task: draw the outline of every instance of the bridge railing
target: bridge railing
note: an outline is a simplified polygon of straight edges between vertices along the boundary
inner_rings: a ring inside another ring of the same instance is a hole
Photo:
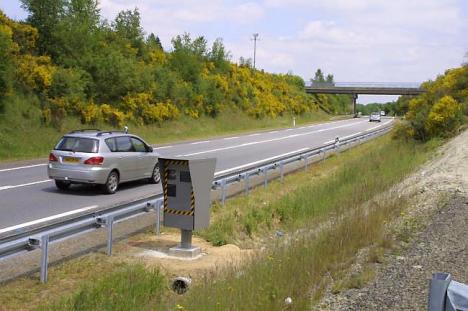
[[[421,87],[421,83],[417,82],[307,82],[305,87],[314,88],[330,88],[339,87],[360,88],[412,88],[416,89]]]

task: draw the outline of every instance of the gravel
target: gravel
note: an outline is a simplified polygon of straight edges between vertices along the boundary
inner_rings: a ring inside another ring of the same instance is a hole
[[[384,264],[374,264],[375,277],[363,287],[359,289],[349,289],[334,295],[329,288],[323,299],[312,309],[323,310],[427,310],[428,290],[432,273],[441,272],[451,273],[454,280],[468,284],[468,131],[466,131],[441,148],[435,158],[398,186],[402,195],[411,199],[412,203],[403,216],[396,219],[389,227],[398,228],[409,218],[423,225],[415,228],[408,243],[401,242],[397,250],[386,254]],[[350,271],[361,264],[359,255]]]

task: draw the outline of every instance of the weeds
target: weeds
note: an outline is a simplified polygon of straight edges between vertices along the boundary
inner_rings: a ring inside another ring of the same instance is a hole
[[[148,305],[153,301],[161,300],[161,296],[166,289],[166,282],[164,277],[156,270],[149,270],[141,265],[133,265],[131,266],[126,266],[115,272],[94,283],[90,283],[84,286],[73,295],[55,304],[41,307],[37,310],[55,310],[59,311],[70,310],[139,310],[143,306]]]

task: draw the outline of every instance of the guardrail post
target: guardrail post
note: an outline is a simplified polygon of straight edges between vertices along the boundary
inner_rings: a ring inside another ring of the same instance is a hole
[[[40,244],[41,252],[41,260],[40,275],[40,279],[41,283],[46,283],[48,278],[48,257],[49,239],[49,235],[43,235],[45,236],[41,236]]]
[[[248,194],[249,192],[249,173],[247,173],[244,175],[245,181],[245,193]]]
[[[155,207],[156,217],[156,228],[155,226],[156,235],[160,235],[161,217],[161,208],[163,204],[162,200],[158,200]]]
[[[268,178],[267,174],[268,172],[268,168],[264,168],[263,172],[264,174],[264,186],[266,189],[268,182]]]
[[[280,165],[280,180],[281,184],[283,182],[284,172],[284,164],[281,160]]]
[[[336,152],[339,152],[340,140],[338,136],[335,138],[334,148],[336,149]]]
[[[107,255],[110,256],[112,255],[112,248],[113,230],[113,225],[114,219],[112,216],[108,216],[106,220],[107,232]]]
[[[222,190],[221,197],[222,205],[226,204],[225,203],[226,197],[226,179],[223,179],[221,182],[221,192]]]
[[[322,161],[325,159],[326,153],[325,149],[322,148],[320,151],[322,154]]]
[[[308,158],[306,154],[304,157],[305,166],[304,164],[304,170],[307,171],[308,167]]]

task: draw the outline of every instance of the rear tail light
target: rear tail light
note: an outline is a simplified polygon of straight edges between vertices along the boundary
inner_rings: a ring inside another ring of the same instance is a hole
[[[58,160],[58,158],[52,153],[50,153],[49,156],[49,162],[57,162]]]
[[[92,157],[84,161],[84,164],[91,165],[102,165],[103,161],[104,161],[104,157]]]

